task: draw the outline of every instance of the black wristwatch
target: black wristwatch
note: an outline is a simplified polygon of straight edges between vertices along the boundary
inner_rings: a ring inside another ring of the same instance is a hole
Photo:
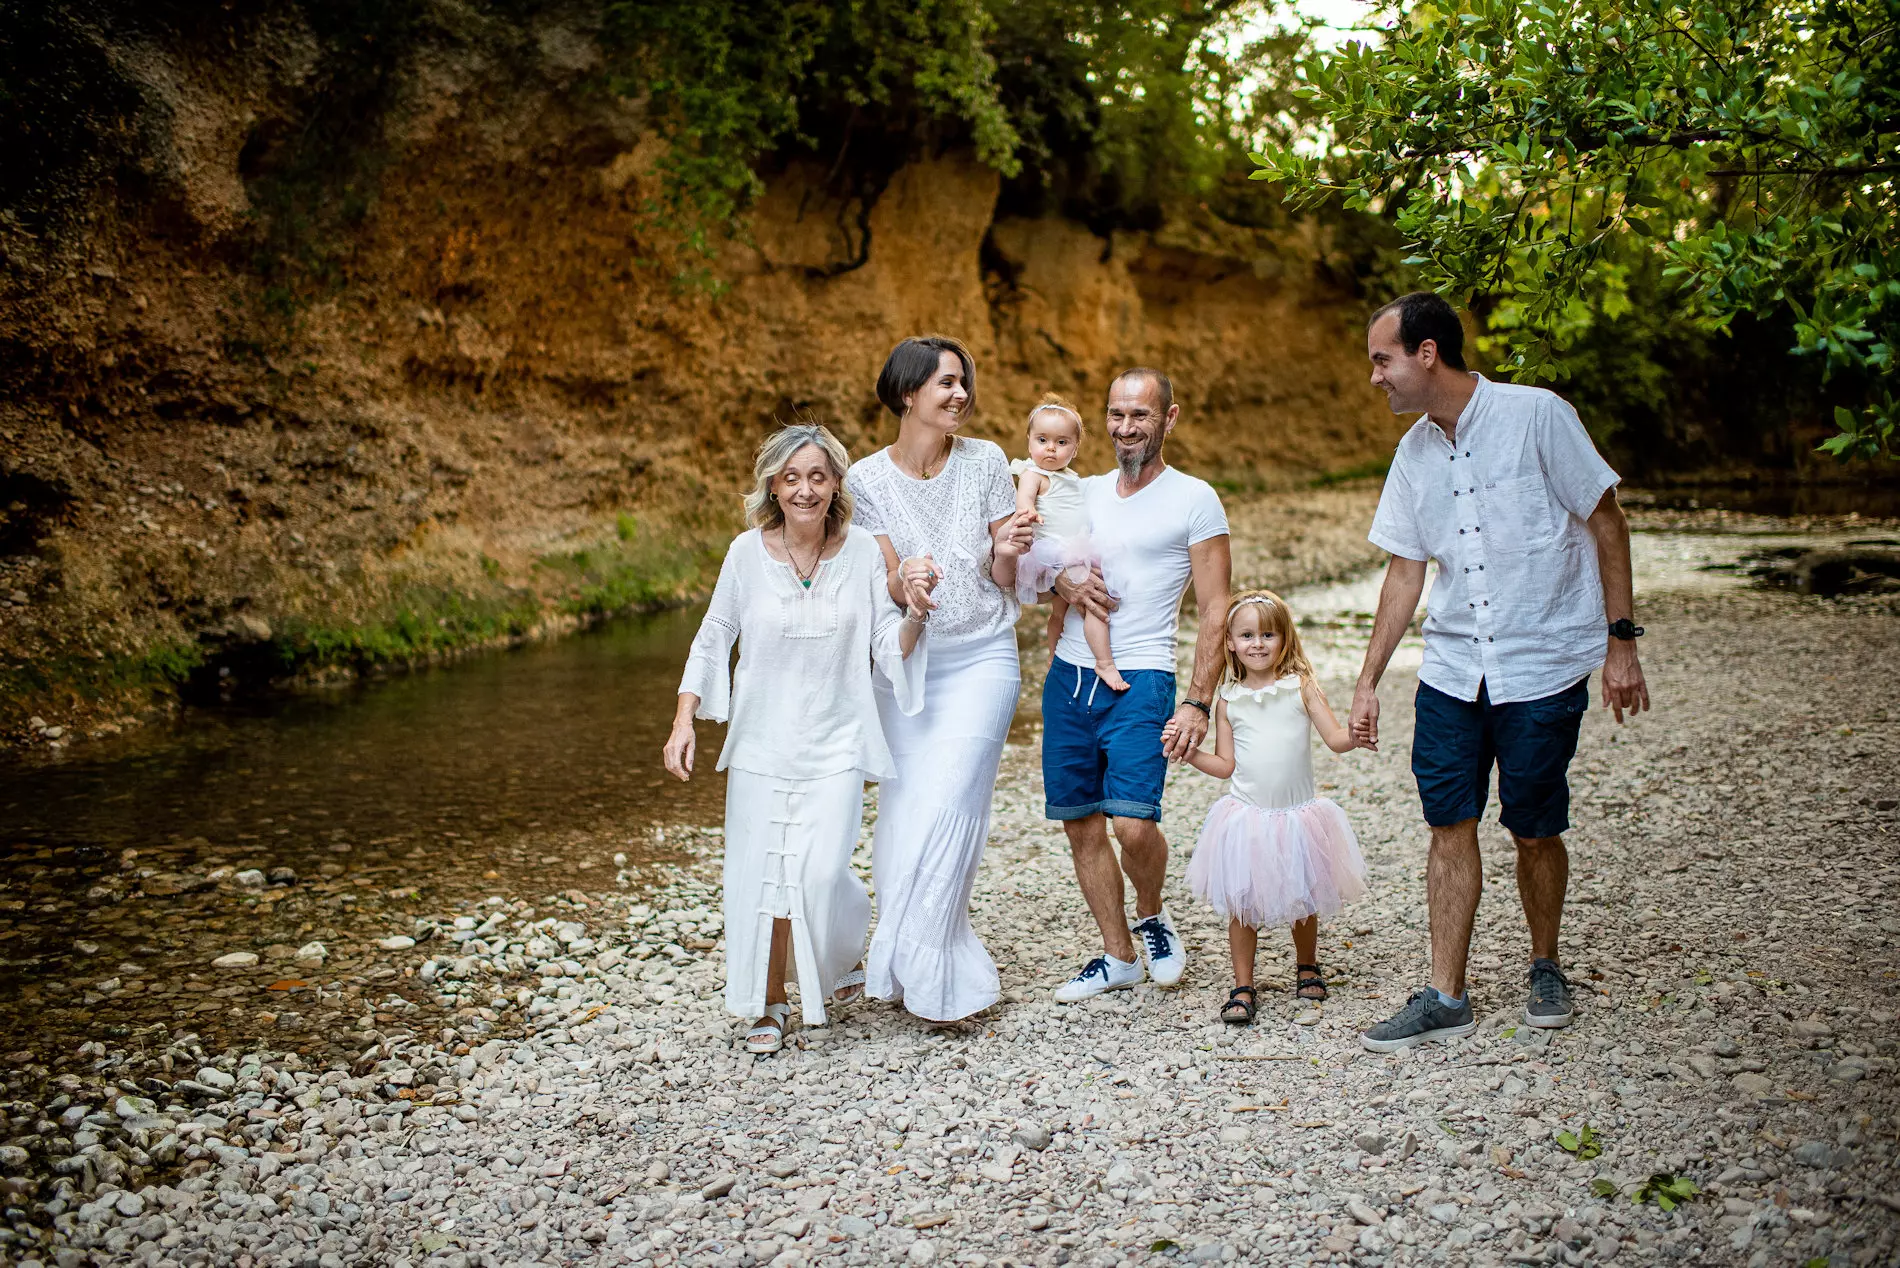
[[[1209,705],[1201,701],[1190,698],[1184,698],[1182,703],[1195,708],[1199,710],[1211,720],[1211,710]]]
[[[1608,631],[1610,636],[1621,640],[1630,641],[1643,635],[1645,631],[1643,627],[1635,625],[1631,619],[1623,618],[1608,624]]]

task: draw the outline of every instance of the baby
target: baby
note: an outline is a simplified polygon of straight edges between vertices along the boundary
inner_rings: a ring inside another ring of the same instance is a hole
[[[1065,572],[1075,581],[1085,580],[1090,567],[1102,562],[1090,541],[1090,525],[1080,477],[1070,468],[1084,430],[1081,416],[1072,404],[1055,393],[1046,393],[1028,415],[1028,458],[1012,462],[1010,470],[1017,478],[1017,509],[1036,515],[1035,543],[1018,565],[1018,594],[1024,603],[1034,603]],[[1116,692],[1129,688],[1113,661],[1107,619],[1085,612],[1084,631],[1101,682]],[[1069,604],[1059,596],[1053,599],[1048,635],[1052,653],[1064,626]]]

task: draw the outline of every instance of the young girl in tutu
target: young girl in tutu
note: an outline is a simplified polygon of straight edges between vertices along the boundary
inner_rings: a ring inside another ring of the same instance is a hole
[[[1017,479],[1017,506],[1019,513],[1034,513],[1037,517],[1032,550],[1018,561],[1017,595],[1024,604],[1036,604],[1040,595],[1053,589],[1055,578],[1070,570],[1075,580],[1084,580],[1090,567],[1104,564],[1090,542],[1090,524],[1080,477],[1070,468],[1083,432],[1082,418],[1074,406],[1058,394],[1048,392],[1028,414],[1028,457],[1011,462],[1010,469]],[[1113,661],[1107,620],[1093,614],[1085,614],[1084,633],[1101,682],[1115,692],[1129,688]],[[1053,655],[1068,612],[1068,603],[1059,596],[1052,599],[1048,638]]]
[[[1365,865],[1346,815],[1333,801],[1316,795],[1311,763],[1309,728],[1334,752],[1345,753],[1357,746],[1348,729],[1335,718],[1305,656],[1290,612],[1278,595],[1256,589],[1235,595],[1226,612],[1226,673],[1214,714],[1215,751],[1193,751],[1186,760],[1208,776],[1232,779],[1231,789],[1209,811],[1187,874],[1189,887],[1229,921],[1229,939],[1236,984],[1219,1015],[1232,1024],[1248,1024],[1256,1015],[1257,999],[1253,984],[1258,929],[1290,924],[1296,955],[1296,997],[1321,1001],[1329,994],[1317,958],[1318,920],[1365,893]]]

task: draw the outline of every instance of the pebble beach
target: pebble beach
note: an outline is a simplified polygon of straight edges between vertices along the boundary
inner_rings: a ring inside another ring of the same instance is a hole
[[[972,918],[1003,972],[1004,999],[968,1023],[935,1029],[875,1000],[837,1010],[826,1028],[794,1028],[782,1053],[755,1059],[723,1007],[717,828],[678,823],[662,836],[687,861],[644,880],[537,904],[495,897],[388,934],[386,961],[458,1008],[449,1026],[379,1022],[375,1004],[337,1023],[355,1059],[315,1060],[267,1043],[214,1052],[181,1027],[142,1042],[100,1041],[8,1072],[0,1260],[23,1265],[134,1264],[157,1268],[467,1268],[471,1265],[1131,1264],[1168,1263],[1875,1265],[1900,1261],[1900,733],[1900,598],[1821,599],[1745,585],[1732,566],[1738,535],[1787,533],[1786,523],[1701,517],[1637,536],[1641,649],[1657,711],[1622,727],[1593,709],[1572,772],[1571,880],[1562,947],[1580,1014],[1564,1031],[1522,1025],[1528,946],[1496,805],[1482,830],[1487,876],[1470,969],[1479,1033],[1385,1057],[1363,1052],[1356,1038],[1426,980],[1425,838],[1408,767],[1415,637],[1385,680],[1382,751],[1315,758],[1321,789],[1350,815],[1370,867],[1370,895],[1320,931],[1332,997],[1320,1006],[1293,998],[1290,939],[1262,933],[1260,1017],[1248,1028],[1217,1020],[1229,983],[1224,927],[1181,882],[1196,828],[1224,785],[1183,769],[1170,776],[1163,821],[1173,849],[1167,901],[1189,948],[1186,981],[1059,1006],[1049,992],[1099,949],[1057,826],[1043,820],[1034,730],[1007,748]],[[1343,716],[1370,612],[1363,578],[1296,603],[1328,695]],[[1274,553],[1237,554],[1236,581],[1318,581],[1364,564],[1361,521],[1325,540],[1278,533]],[[321,946],[284,965],[231,961],[232,981],[323,970]],[[868,881],[871,809],[859,858]]]

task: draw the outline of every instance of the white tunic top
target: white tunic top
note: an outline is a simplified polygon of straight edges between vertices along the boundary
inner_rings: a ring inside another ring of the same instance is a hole
[[[1425,657],[1418,677],[1436,690],[1472,702],[1484,682],[1490,701],[1499,704],[1541,698],[1569,687],[1604,664],[1607,646],[1607,624],[1594,539],[1585,521],[1618,477],[1599,455],[1572,407],[1547,389],[1492,382],[1476,374],[1476,391],[1457,421],[1455,446],[1429,416],[1420,417],[1398,445],[1368,539],[1394,556],[1438,562],[1424,627]]]
[[[896,469],[886,448],[852,465],[845,480],[857,503],[853,521],[873,534],[888,536],[900,559],[931,554],[943,574],[933,595],[939,606],[930,617],[931,639],[940,646],[987,638],[1014,626],[1020,609],[1015,595],[998,587],[987,573],[991,546],[989,524],[1014,514],[1015,492],[1003,451],[992,442],[956,436],[944,467],[930,480],[917,480]]]
[[[898,643],[903,613],[889,599],[882,553],[872,534],[853,524],[838,555],[819,564],[809,589],[801,585],[790,565],[771,558],[757,528],[737,537],[726,554],[712,599],[691,648],[679,690],[700,696],[697,718],[731,722],[717,767],[805,781],[856,769],[872,780],[890,777],[896,770],[878,718],[871,671],[873,660],[893,684],[900,711],[912,715],[921,708],[927,636],[921,638],[907,662]],[[735,640],[741,649],[737,668],[728,674],[730,655]]]
[[[1230,786],[1235,797],[1266,809],[1291,808],[1312,800],[1316,795],[1311,759],[1311,725],[1304,708],[1299,675],[1292,673],[1265,687],[1253,690],[1231,681],[1220,688],[1234,738],[1235,767]]]
[[[1046,538],[1069,539],[1088,533],[1090,528],[1089,515],[1083,492],[1082,479],[1070,467],[1049,471],[1038,467],[1030,459],[1018,459],[1010,463],[1011,474],[1019,480],[1026,471],[1037,471],[1047,477],[1047,485],[1035,503],[1042,522],[1034,526],[1034,536],[1038,541]]]

